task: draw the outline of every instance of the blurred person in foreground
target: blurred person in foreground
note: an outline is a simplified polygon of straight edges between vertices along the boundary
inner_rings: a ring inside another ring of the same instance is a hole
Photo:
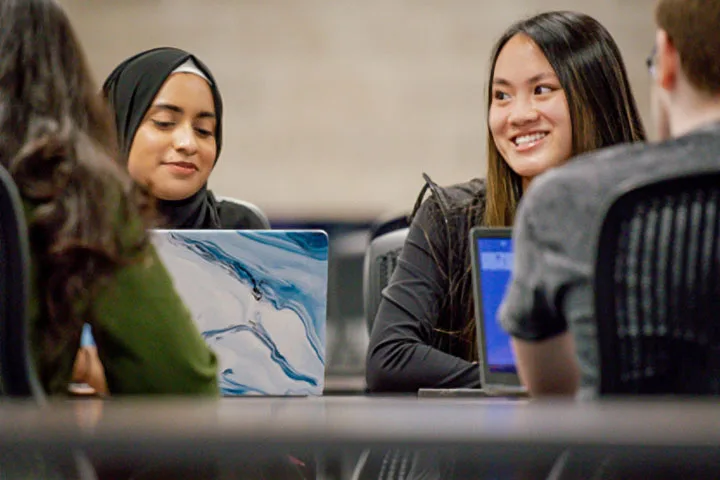
[[[152,219],[152,210],[117,163],[115,139],[110,113],[99,96],[76,35],[60,5],[54,0],[0,0],[0,163],[12,174],[24,206],[31,252],[31,284],[29,316],[32,352],[42,386],[50,394],[66,394],[84,323],[92,325],[97,343],[97,353],[104,367],[110,394],[218,394],[216,357],[204,342],[148,238],[145,224]]]
[[[599,360],[595,324],[602,320],[594,317],[593,276],[596,240],[593,228],[577,228],[580,223],[590,226],[599,223],[605,201],[620,182],[650,181],[701,172],[720,171],[720,63],[720,36],[717,31],[720,20],[720,0],[659,0],[656,10],[657,34],[648,64],[652,87],[653,118],[659,139],[658,143],[620,146],[586,154],[533,182],[523,199],[516,218],[514,231],[515,257],[512,278],[500,312],[501,323],[511,335],[520,376],[532,395],[576,395],[586,399],[596,397],[599,385]]]

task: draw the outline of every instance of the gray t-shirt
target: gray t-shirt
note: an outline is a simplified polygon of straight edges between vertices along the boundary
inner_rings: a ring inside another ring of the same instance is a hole
[[[596,151],[579,157],[562,167],[550,171],[535,180],[523,198],[517,214],[513,234],[515,255],[512,279],[499,313],[501,325],[514,337],[528,341],[539,341],[570,331],[575,338],[577,358],[581,371],[581,398],[596,396],[599,385],[599,362],[594,314],[592,279],[601,215],[607,199],[628,180],[633,182],[660,179],[677,174],[720,170],[720,123],[712,123],[679,138],[656,144],[642,144],[624,145]]]

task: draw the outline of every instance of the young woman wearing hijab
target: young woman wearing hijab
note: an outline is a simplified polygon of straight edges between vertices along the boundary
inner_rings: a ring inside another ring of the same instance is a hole
[[[178,295],[167,272],[149,240],[137,192],[127,174],[116,163],[115,135],[109,111],[99,98],[82,49],[62,8],[53,0],[1,0],[0,11],[0,162],[11,174],[24,206],[30,247],[31,284],[28,317],[33,358],[42,385],[49,394],[66,394],[84,323],[92,325],[111,394],[218,394],[216,357],[204,341]]]
[[[157,200],[156,208],[162,216],[163,227],[185,229],[261,229],[267,226],[251,209],[236,203],[218,201],[207,187],[207,182],[220,154],[222,142],[222,99],[215,80],[206,65],[189,53],[176,48],[163,47],[141,52],[129,58],[116,67],[104,83],[103,92],[114,112],[121,156],[132,178],[150,192]]]
[[[207,181],[218,159],[222,144],[222,99],[215,80],[207,66],[191,54],[177,48],[163,47],[141,52],[127,59],[115,68],[103,85],[103,94],[113,111],[121,159],[133,180],[154,196],[160,227],[182,229],[259,229],[268,228],[266,221],[248,207],[232,202],[218,201],[207,187]],[[86,328],[83,345],[74,370],[74,382],[80,385],[87,383],[100,393],[105,391],[103,371],[97,356],[90,331]]]

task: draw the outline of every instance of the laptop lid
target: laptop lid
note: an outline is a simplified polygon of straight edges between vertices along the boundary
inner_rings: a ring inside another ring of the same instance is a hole
[[[247,231],[219,230],[154,230],[151,239],[171,276],[177,290],[189,309],[202,335],[217,355],[219,363],[219,384],[223,395],[321,395],[324,387],[328,258],[328,239],[325,231],[305,231],[257,230]]]
[[[510,337],[501,327],[498,320],[498,311],[510,279],[513,261],[512,242],[512,228],[496,228],[474,227],[470,232],[476,328],[478,340],[479,362],[481,373],[481,382],[483,386],[498,385],[521,386],[510,344]]]

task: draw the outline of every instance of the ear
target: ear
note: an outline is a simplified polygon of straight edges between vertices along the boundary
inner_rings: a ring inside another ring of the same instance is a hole
[[[677,84],[680,66],[679,57],[677,50],[667,33],[663,30],[658,30],[656,37],[656,80],[659,86],[664,90],[671,91],[675,89]]]

